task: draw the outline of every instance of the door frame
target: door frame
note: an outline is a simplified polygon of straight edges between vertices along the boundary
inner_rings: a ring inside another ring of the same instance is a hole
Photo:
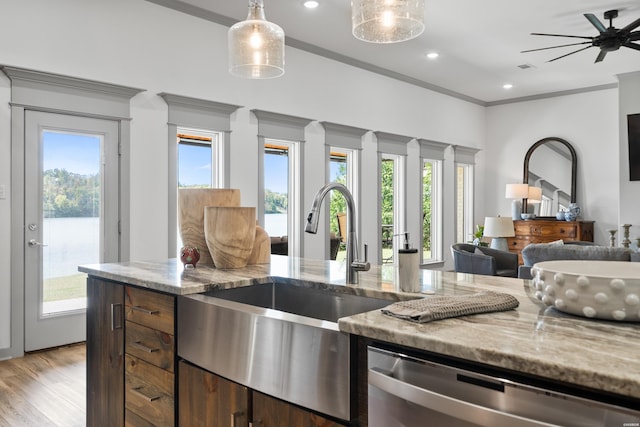
[[[43,214],[43,182],[45,157],[43,131],[58,132],[65,134],[80,134],[100,139],[98,163],[100,176],[100,206],[98,235],[94,236],[99,241],[98,260],[87,261],[92,263],[105,262],[114,262],[119,260],[119,243],[118,224],[119,218],[118,175],[118,156],[117,151],[119,130],[118,121],[81,117],[75,115],[26,110],[25,115],[25,220],[28,225],[23,232],[25,242],[33,239],[48,244],[52,253],[56,252],[55,246],[62,241],[48,241],[44,235],[46,221]],[[24,262],[29,268],[24,270],[24,285],[25,352],[85,341],[86,337],[85,309],[76,309],[47,313],[43,313],[44,269],[44,252],[41,247],[30,247],[28,243],[24,255]],[[37,225],[36,229],[30,229],[31,224]]]
[[[11,274],[11,306],[10,347],[0,350],[0,359],[24,356],[24,272],[26,267],[24,262],[25,244],[24,238],[25,144],[25,111],[30,110],[72,115],[117,121],[119,128],[119,185],[118,196],[120,203],[120,232],[119,247],[120,261],[129,260],[130,238],[130,119],[130,100],[144,89],[134,88],[27,69],[4,66],[0,69],[11,80]]]

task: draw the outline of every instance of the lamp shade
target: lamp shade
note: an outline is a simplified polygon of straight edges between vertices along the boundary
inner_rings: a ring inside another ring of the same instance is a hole
[[[542,189],[539,187],[530,186],[528,190],[528,194],[527,198],[529,203],[541,203],[542,201]]]
[[[510,217],[486,217],[484,224],[484,231],[483,235],[487,237],[499,238],[502,237],[515,237],[513,221]]]
[[[250,0],[247,20],[234,24],[228,31],[228,57],[230,73],[240,77],[257,79],[274,78],[284,74],[284,32],[280,26],[265,20],[263,0]]]
[[[425,0],[352,0],[352,33],[357,39],[374,43],[391,43],[405,41],[416,37],[424,31],[424,20]]]
[[[528,184],[507,184],[505,192],[505,198],[510,199],[521,199],[528,198],[529,192],[529,188]]]

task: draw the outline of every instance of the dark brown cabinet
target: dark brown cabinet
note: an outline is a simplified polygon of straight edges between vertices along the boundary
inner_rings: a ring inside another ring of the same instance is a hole
[[[179,426],[194,426],[273,427],[289,426],[312,427],[335,427],[343,425],[314,413],[232,382],[181,360],[179,364],[179,385],[178,389],[179,401]]]
[[[124,290],[122,285],[89,277],[87,281],[87,295],[88,299],[87,316],[87,339],[86,343],[87,365],[87,426],[111,426],[116,427],[124,425],[124,320],[123,312],[124,308]]]
[[[250,404],[249,389],[220,377],[181,360],[179,364],[179,384],[178,389],[179,403],[179,426],[223,426],[246,427],[249,422]]]
[[[174,372],[176,360],[174,332],[175,297],[114,282],[89,277],[87,281],[87,426],[175,426],[176,413],[174,400],[175,390]]]
[[[312,427],[336,427],[344,425],[298,407],[255,391],[253,391],[253,425],[256,427],[272,427],[289,426]]]
[[[553,219],[536,219],[532,220],[518,220],[514,221],[515,237],[508,238],[509,251],[518,254],[519,264],[523,263],[521,252],[524,247],[531,243],[546,243],[558,240],[569,241],[586,241],[593,242],[594,221],[564,221]]]

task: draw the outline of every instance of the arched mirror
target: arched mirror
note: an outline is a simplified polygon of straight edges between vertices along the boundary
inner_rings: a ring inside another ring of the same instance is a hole
[[[538,203],[534,202],[533,209],[537,216],[554,216],[559,210],[567,208],[570,203],[576,203],[576,197],[577,155],[575,150],[568,141],[555,137],[549,137],[538,141],[530,147],[525,156],[524,163],[523,183],[542,188],[542,198]]]

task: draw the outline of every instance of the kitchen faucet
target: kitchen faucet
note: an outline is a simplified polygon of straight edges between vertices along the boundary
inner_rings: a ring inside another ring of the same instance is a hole
[[[347,206],[347,216],[346,263],[347,267],[346,276],[346,284],[358,284],[358,271],[367,271],[371,268],[367,258],[367,245],[364,246],[364,261],[358,260],[358,247],[355,223],[356,216],[354,199],[347,187],[339,183],[332,182],[325,185],[321,188],[315,196],[313,201],[312,206],[307,218],[307,224],[304,231],[316,235],[319,221],[319,210],[323,200],[330,190],[336,190],[343,194],[345,198]]]

